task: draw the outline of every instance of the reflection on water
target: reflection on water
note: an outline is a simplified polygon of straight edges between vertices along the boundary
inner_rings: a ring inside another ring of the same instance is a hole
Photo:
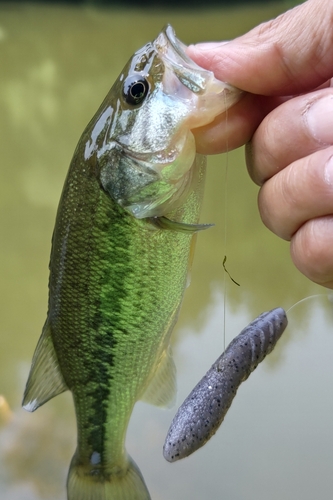
[[[20,410],[15,413],[5,427],[0,431],[1,457],[1,491],[5,490],[9,499],[22,500],[27,498],[35,500],[44,499],[56,499],[64,497],[64,479],[67,473],[68,462],[75,446],[74,427],[67,425],[64,415],[60,414],[54,406],[50,404],[41,411],[29,416],[24,410]]]
[[[187,43],[199,40],[231,38],[281,11],[284,7],[279,4],[254,8],[192,12],[146,12],[130,10],[98,11],[86,9],[8,6],[0,8],[0,114],[1,147],[0,188],[1,220],[1,318],[0,383],[0,489],[3,500],[64,500],[66,473],[75,445],[75,425],[70,394],[61,395],[31,415],[20,409],[20,402],[32,354],[46,315],[48,260],[55,212],[67,167],[80,134],[132,52],[154,37],[166,22],[172,22],[179,37]],[[128,434],[128,450],[140,467],[154,500],[220,498],[229,500],[330,498],[332,487],[333,438],[330,419],[333,399],[331,353],[333,349],[331,304],[323,296],[301,304],[289,313],[289,328],[275,350],[240,389],[231,409],[216,436],[201,450],[182,462],[167,464],[161,455],[164,438],[175,411],[163,411],[140,403],[136,406]],[[257,189],[249,180],[244,167],[243,150],[238,150],[225,157],[210,158],[202,222],[215,222],[215,227],[199,235],[191,286],[188,290],[175,336],[174,348],[179,380],[179,404],[222,351],[224,320],[226,327],[226,343],[260,312],[279,306],[287,308],[305,296],[324,292],[299,274],[292,266],[287,243],[280,241],[262,226],[256,208]],[[227,278],[224,286],[223,258],[226,253],[228,271],[242,285],[238,288]],[[225,319],[223,313],[223,289],[227,291]],[[224,245],[224,224],[227,220],[227,249]],[[228,161],[228,182],[225,191],[225,169]]]

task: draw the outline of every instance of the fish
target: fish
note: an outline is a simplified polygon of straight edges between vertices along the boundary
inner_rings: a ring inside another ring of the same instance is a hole
[[[241,98],[241,91],[216,79],[212,73],[196,65],[186,54],[186,47],[177,37],[169,24],[153,41],[146,44],[131,57],[80,138],[72,159],[59,203],[53,236],[50,263],[48,313],[34,356],[23,399],[23,408],[34,411],[53,397],[67,390],[71,391],[77,420],[77,447],[70,465],[67,481],[67,500],[148,500],[150,496],[140,470],[125,449],[125,436],[132,410],[138,399],[165,408],[173,403],[176,389],[175,368],[170,346],[170,336],[179,312],[193,255],[196,233],[209,226],[199,223],[199,214],[202,201],[206,162],[204,157],[197,154],[192,130],[208,123]]]
[[[275,308],[260,315],[246,327],[230,343],[226,349],[202,378],[180,406],[172,422],[167,434],[163,449],[164,458],[171,463],[188,456],[206,444],[210,438],[214,435],[223,421],[230,407],[239,387],[274,348],[285,329],[288,322],[286,314],[283,308]]]

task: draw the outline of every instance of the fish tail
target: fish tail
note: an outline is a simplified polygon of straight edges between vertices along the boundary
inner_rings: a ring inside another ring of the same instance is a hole
[[[68,500],[151,500],[151,498],[140,470],[132,459],[128,456],[127,466],[119,470],[109,469],[91,465],[81,465],[74,454],[70,467],[67,480],[67,488]]]

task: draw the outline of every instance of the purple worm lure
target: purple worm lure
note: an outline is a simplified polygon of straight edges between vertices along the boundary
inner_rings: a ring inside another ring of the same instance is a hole
[[[223,353],[216,361],[188,396],[178,410],[169,429],[163,448],[163,453],[166,460],[172,462],[187,457],[206,443],[215,433],[222,422],[231,404],[241,383],[246,380],[259,364],[274,348],[286,327],[288,322],[284,309],[277,308],[260,315],[252,322],[236,337],[231,342]]]

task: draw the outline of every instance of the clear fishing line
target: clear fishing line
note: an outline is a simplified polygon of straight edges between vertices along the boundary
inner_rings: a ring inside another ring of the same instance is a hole
[[[291,306],[286,312],[288,315],[290,311],[300,304],[318,297],[326,297],[332,304],[333,302],[333,293],[329,294],[330,293],[324,294],[315,294],[304,298],[298,301]]]
[[[225,351],[226,345],[226,320],[227,298],[228,287],[227,283],[229,277],[232,282],[238,286],[240,286],[238,282],[234,280],[229,272],[226,267],[227,255],[228,224],[228,181],[229,159],[229,142],[227,133],[226,133],[225,144],[225,160],[224,164],[225,168],[224,183],[224,232],[223,240],[224,256],[222,264],[224,272],[223,279],[223,292],[224,296],[223,305],[223,348]],[[226,111],[225,112],[225,118],[226,130],[227,132],[228,126],[228,109],[226,101],[226,96],[224,95]]]
[[[224,255],[225,255],[223,263],[224,270],[223,277],[223,292],[224,296],[223,305],[223,351],[226,347],[226,316],[227,294],[227,273],[224,264],[226,260],[227,252],[227,230],[228,208],[228,199],[227,194],[228,174],[229,158],[228,151],[229,153],[228,139],[228,135],[226,134],[225,144],[226,146],[225,164],[224,185],[224,245]],[[226,131],[228,127],[228,110],[226,100],[226,96],[224,95],[226,111],[225,115]]]

